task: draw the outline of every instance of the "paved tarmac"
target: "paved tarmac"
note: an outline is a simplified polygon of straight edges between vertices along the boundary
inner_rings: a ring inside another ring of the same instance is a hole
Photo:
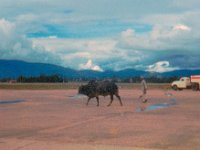
[[[138,98],[141,92],[139,90],[123,89],[120,92],[124,106],[120,107],[119,102],[115,97],[112,106],[108,107],[109,97],[100,97],[100,106],[96,107],[96,99],[90,101],[89,106],[85,105],[87,98],[80,96],[75,96],[78,90],[0,90],[0,149],[11,150],[42,150],[46,149],[51,150],[75,150],[79,149],[86,150],[127,150],[131,149],[136,150],[159,150],[163,149],[172,150],[199,150],[200,146],[200,92],[188,90],[178,91],[167,91],[160,89],[149,90],[148,95],[149,101],[143,104]]]

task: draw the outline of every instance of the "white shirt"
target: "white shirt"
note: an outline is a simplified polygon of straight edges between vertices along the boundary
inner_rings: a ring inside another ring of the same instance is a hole
[[[146,90],[147,89],[147,85],[145,80],[143,79],[141,82],[142,90]]]

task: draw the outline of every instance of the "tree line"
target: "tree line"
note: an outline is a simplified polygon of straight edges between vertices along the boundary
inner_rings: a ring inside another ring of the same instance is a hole
[[[14,80],[15,82],[22,83],[57,83],[72,81],[75,82],[86,82],[92,79],[95,80],[100,80],[98,81],[105,80],[111,80],[115,82],[132,83],[140,83],[140,77],[136,77],[122,78],[115,77],[111,78],[89,78],[85,77],[79,78],[70,78],[64,77],[56,74],[54,75],[48,75],[32,76],[26,77],[28,76],[20,76]],[[149,77],[145,77],[146,81],[150,83],[171,83],[171,82],[179,79],[179,77],[161,77],[151,76]],[[14,79],[6,78],[4,79],[0,79],[1,82],[8,82]]]
[[[17,82],[24,83],[32,83],[36,82],[45,83],[51,83],[62,82],[64,81],[63,78],[58,75],[41,75],[36,77],[30,76],[31,77],[20,76],[17,78]]]

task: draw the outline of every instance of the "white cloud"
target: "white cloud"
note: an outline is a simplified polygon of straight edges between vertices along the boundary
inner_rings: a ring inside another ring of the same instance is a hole
[[[183,24],[171,24],[167,25],[161,24],[155,24],[150,32],[143,34],[138,33],[134,33],[134,30],[128,29],[122,32],[120,37],[118,40],[118,46],[125,49],[146,50],[152,51],[161,50],[177,50],[186,49],[190,50],[196,48],[194,49],[198,49],[199,45],[197,44],[193,44],[193,41],[195,41],[200,38],[200,33],[197,29],[193,29],[187,25]]]
[[[35,38],[34,37],[33,42],[34,47],[44,47],[47,51],[55,53],[62,59],[62,61],[61,65],[67,67],[78,68],[80,63],[84,65],[85,61],[91,60],[95,60],[98,64],[101,64],[101,66],[104,70],[107,69],[121,70],[121,69],[134,67],[134,65],[133,64],[141,60],[147,56],[140,53],[142,53],[142,52],[135,50],[120,49],[116,43],[117,43],[117,38],[108,38],[86,39],[76,39],[58,38],[54,39],[48,38]]]
[[[129,29],[126,30],[121,33],[121,36],[127,38],[128,37],[132,37],[134,35],[135,31],[134,30],[129,28]]]
[[[58,37],[54,35],[47,37],[50,39],[57,39]]]
[[[103,70],[100,66],[93,64],[92,60],[87,60],[89,61],[85,64],[80,64],[80,69],[88,70],[101,71],[102,73]]]
[[[190,31],[191,29],[191,28],[185,25],[179,24],[177,26],[176,24],[173,28],[173,30],[187,31]]]
[[[66,1],[62,0],[57,1],[35,0],[21,0],[17,2],[10,0],[1,0],[0,5],[0,17],[4,17],[7,19],[0,19],[0,59],[20,59],[28,61],[33,61],[53,63],[67,67],[78,68],[79,64],[83,64],[88,60],[93,60],[104,69],[115,69],[117,70],[134,67],[140,65],[144,66],[160,60],[166,60],[173,64],[180,66],[184,65],[184,58],[187,58],[188,52],[190,55],[190,64],[199,64],[198,61],[200,42],[200,23],[199,19],[200,13],[199,5],[199,0],[157,0],[153,4],[150,0],[145,3],[138,0],[134,1],[130,0],[126,0],[122,2],[119,0],[92,0],[81,0],[77,1],[71,0]],[[139,26],[142,24],[152,27],[152,31],[143,31],[135,29],[134,26]],[[37,35],[36,37],[44,33],[46,38],[41,38],[29,39],[30,35]]]
[[[100,62],[104,62],[107,60],[116,56],[112,53],[116,53],[115,45],[116,41],[112,39],[80,39],[54,38],[56,39],[48,38],[34,38],[36,39],[32,39],[34,48],[35,47],[43,47],[49,52],[56,53],[62,59],[62,63],[60,65],[67,67],[78,68],[80,63],[82,63],[82,64],[86,61],[90,59],[94,59],[95,60],[99,63]]]
[[[15,25],[12,23],[8,21],[3,18],[4,19],[0,19],[0,33],[2,37],[2,35],[5,36],[10,36],[10,33],[11,35],[14,29],[15,29]]]
[[[29,45],[28,41],[25,41],[24,37],[16,34],[16,28],[15,24],[4,19],[0,19],[0,49],[1,53],[0,57],[3,57],[5,55],[9,55],[11,54],[13,49],[19,48],[23,46],[24,47],[28,46]]]
[[[159,72],[160,73],[167,72],[179,69],[178,67],[170,67],[170,63],[167,61],[160,61],[153,64],[154,65],[149,65],[146,70],[146,71],[153,72]]]
[[[106,39],[105,38],[93,39],[77,39],[59,38],[34,38],[32,39],[34,47],[35,46],[40,46],[44,47],[48,50],[50,51],[59,52],[63,51],[67,53],[67,55],[69,51],[73,52],[73,53],[78,51],[79,52],[87,51],[88,52],[92,53],[97,56],[95,57],[99,57],[101,56],[97,54],[107,54],[115,48],[116,42],[116,41],[110,38]]]
[[[42,47],[36,47],[38,46],[33,47],[32,42],[31,40],[26,38],[25,35],[19,34],[18,35],[18,31],[19,27],[14,23],[4,19],[0,19],[0,59],[16,59],[23,60],[31,62],[57,63],[61,61],[60,58],[56,57],[58,55],[53,53],[49,53]]]

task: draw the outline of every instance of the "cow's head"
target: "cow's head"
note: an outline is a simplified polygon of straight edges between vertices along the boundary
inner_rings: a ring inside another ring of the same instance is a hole
[[[83,85],[81,85],[78,90],[78,94],[82,94],[86,95],[87,93],[87,88],[86,90],[87,87]]]

